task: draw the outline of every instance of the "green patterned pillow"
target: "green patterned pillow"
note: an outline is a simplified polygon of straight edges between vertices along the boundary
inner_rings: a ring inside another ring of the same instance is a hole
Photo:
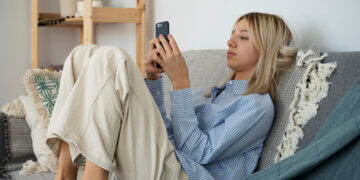
[[[34,102],[37,111],[43,120],[48,123],[52,113],[56,100],[58,93],[60,82],[61,72],[51,71],[44,69],[28,69],[24,77],[24,82],[27,93],[31,96]]]
[[[47,128],[55,105],[59,89],[61,76],[61,72],[52,71],[45,69],[29,69],[24,76],[24,82],[27,93],[32,97],[37,113],[39,114],[42,120],[42,127]],[[86,159],[83,157],[80,161],[80,167],[83,168],[85,164]],[[43,140],[45,143],[45,139]]]

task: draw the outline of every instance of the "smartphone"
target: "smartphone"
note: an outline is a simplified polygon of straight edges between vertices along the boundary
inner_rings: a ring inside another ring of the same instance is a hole
[[[166,40],[169,42],[168,36],[169,32],[169,22],[167,21],[162,21],[164,22],[159,22],[155,24],[155,30],[156,38],[159,38],[160,34],[163,34]],[[162,67],[157,63],[156,62],[156,67],[161,69]],[[161,42],[159,43],[163,46]]]

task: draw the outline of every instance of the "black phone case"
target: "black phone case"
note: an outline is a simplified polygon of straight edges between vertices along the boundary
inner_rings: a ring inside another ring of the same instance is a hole
[[[155,28],[156,38],[159,38],[160,34],[163,34],[166,40],[169,42],[168,36],[169,32],[169,23],[168,21],[164,21],[162,22],[156,23]],[[157,63],[156,62],[156,67],[161,69],[162,67]],[[161,42],[160,44],[162,45]]]
[[[156,38],[159,38],[159,35],[162,34],[163,34],[168,42],[169,42],[168,36],[169,32],[169,23],[168,21],[164,21],[162,22],[156,23],[156,27],[155,31],[156,33]]]

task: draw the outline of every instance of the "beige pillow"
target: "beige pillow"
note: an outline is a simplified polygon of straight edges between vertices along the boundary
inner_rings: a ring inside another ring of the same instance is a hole
[[[30,160],[23,164],[23,167],[19,174],[27,174],[39,172],[51,171],[55,172],[57,168],[57,158],[55,154],[51,151],[45,143],[48,125],[57,96],[60,82],[61,72],[50,71],[46,69],[30,69],[25,72],[24,79],[25,88],[29,96],[21,96],[20,98],[23,105],[24,105],[26,121],[29,126],[31,130],[31,136],[33,148],[34,153],[37,158],[37,163]]]
[[[20,97],[21,102],[24,106],[25,112],[25,118],[27,123],[31,130],[31,135],[33,151],[38,161],[36,162],[29,160],[23,164],[23,168],[21,169],[20,174],[29,174],[38,172],[42,172],[51,171],[56,172],[57,166],[57,158],[55,154],[48,147],[45,142],[46,141],[47,127],[45,127],[46,123],[43,122],[43,120],[36,110],[33,100],[30,96],[26,95]]]

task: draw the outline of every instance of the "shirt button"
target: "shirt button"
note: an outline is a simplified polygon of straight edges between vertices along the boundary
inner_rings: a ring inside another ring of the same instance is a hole
[[[230,81],[230,84],[232,84],[232,81]]]

